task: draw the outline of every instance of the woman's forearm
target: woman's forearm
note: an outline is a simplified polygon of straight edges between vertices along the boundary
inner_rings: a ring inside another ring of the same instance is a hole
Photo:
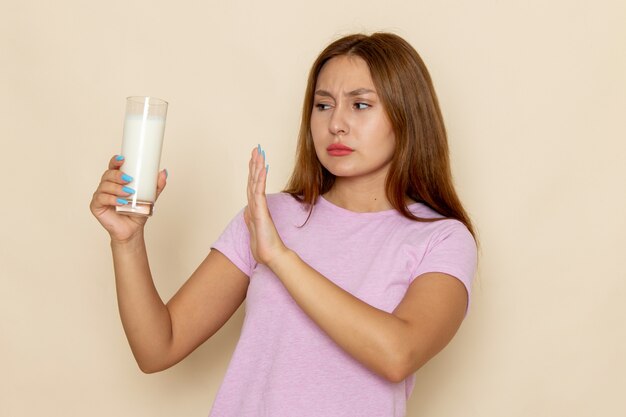
[[[139,233],[136,237],[124,242],[111,241],[111,246],[114,265],[118,303],[122,324],[134,356],[141,370],[148,373],[166,368],[164,361],[172,339],[172,329],[169,311],[161,299],[154,285],[150,270],[143,233]]]
[[[390,380],[394,380],[406,362],[407,353],[403,349],[403,334],[409,330],[407,324],[400,318],[367,304],[339,287],[301,260],[295,252],[288,251],[269,266],[279,278],[289,293],[308,316],[340,346],[356,359],[378,374]]]

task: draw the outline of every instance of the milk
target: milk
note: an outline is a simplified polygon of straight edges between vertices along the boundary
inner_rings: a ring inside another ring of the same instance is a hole
[[[156,192],[159,166],[166,118],[157,116],[130,115],[125,116],[122,150],[121,154],[125,157],[121,171],[131,176],[133,180],[127,186],[134,189],[135,193],[127,198],[134,208],[138,202],[154,202],[156,198]]]

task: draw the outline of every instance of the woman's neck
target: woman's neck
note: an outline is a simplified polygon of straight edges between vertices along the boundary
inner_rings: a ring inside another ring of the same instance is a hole
[[[334,204],[345,209],[356,212],[377,212],[392,209],[393,207],[388,200],[386,196],[384,185],[360,181],[353,181],[343,178],[337,178],[331,189],[323,195],[325,199]]]

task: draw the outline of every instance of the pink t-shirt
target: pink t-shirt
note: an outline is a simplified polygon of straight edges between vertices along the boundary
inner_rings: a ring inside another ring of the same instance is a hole
[[[299,307],[276,276],[265,266],[256,263],[250,251],[248,231],[240,211],[212,247],[225,255],[250,278],[245,307],[245,317],[240,338],[211,411],[210,417],[404,417],[406,412],[406,403],[415,383],[414,374],[399,383],[392,383],[372,372],[335,344]],[[391,313],[401,301],[412,281],[425,272],[443,272],[458,278],[466,287],[469,297],[476,266],[476,244],[467,228],[460,221],[448,219],[434,222],[420,222],[409,220],[394,210],[371,213],[356,213],[337,206],[320,197],[308,222],[303,226],[309,212],[289,194],[268,195],[268,206],[277,229],[286,246],[295,251],[303,261],[342,288],[372,306]],[[442,217],[425,205],[416,203],[408,207],[414,214],[426,218]]]

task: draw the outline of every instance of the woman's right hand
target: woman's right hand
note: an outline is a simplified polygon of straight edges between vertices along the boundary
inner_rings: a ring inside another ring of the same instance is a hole
[[[123,201],[133,194],[134,190],[130,191],[126,184],[130,183],[129,177],[122,172],[120,168],[124,161],[123,158],[115,156],[109,161],[109,167],[102,176],[100,183],[93,196],[90,205],[91,212],[107,231],[110,235],[112,240],[123,242],[129,240],[142,231],[148,217],[129,216],[118,213],[115,208],[117,206],[124,206]],[[167,174],[165,170],[159,173],[157,184],[157,198],[163,190],[166,184]]]

